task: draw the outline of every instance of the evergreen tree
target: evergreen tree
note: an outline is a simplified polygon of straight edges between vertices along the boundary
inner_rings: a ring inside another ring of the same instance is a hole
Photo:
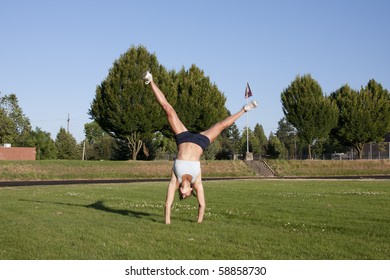
[[[158,64],[156,56],[148,52],[145,47],[140,46],[131,48],[117,60],[114,63],[107,77],[96,89],[96,95],[92,103],[89,113],[102,129],[115,138],[126,141],[132,153],[132,159],[136,159],[138,152],[142,145],[143,134],[149,132],[159,130],[166,122],[165,116],[147,87],[141,79],[142,74],[145,70],[149,70],[154,74],[154,79],[159,85],[164,92],[172,92],[172,82],[167,72],[162,66]]]
[[[31,142],[30,140],[32,131],[30,122],[19,105],[19,102],[15,94],[5,95],[6,96],[1,97],[0,102],[0,106],[2,113],[0,113],[0,118],[2,118],[4,122],[2,125],[3,134],[7,136],[4,140],[11,143],[16,146],[31,146]],[[5,119],[4,115],[7,117]]]
[[[188,130],[194,132],[200,132],[208,129],[218,121],[223,119],[229,115],[225,107],[226,98],[219,90],[217,86],[211,83],[208,77],[205,76],[204,72],[194,65],[193,64],[187,72],[183,67],[177,74],[175,79],[176,91],[176,96],[171,104],[175,109],[179,117]]]
[[[268,156],[273,159],[284,159],[284,155],[286,154],[286,149],[283,144],[275,134],[271,132],[268,139],[268,149],[267,147]]]
[[[80,148],[77,143],[75,138],[63,128],[60,128],[60,130],[56,138],[55,144],[57,148],[58,154],[58,159],[65,159],[70,160],[81,159],[81,155]]]
[[[7,115],[5,111],[0,107],[0,143],[11,143],[15,136],[15,125],[12,121]]]
[[[258,139],[250,128],[248,130],[245,128],[244,127],[241,139],[241,152],[245,154],[247,151],[247,141],[248,139],[249,141],[249,152],[251,152],[254,154],[260,154],[260,144],[259,139]],[[247,140],[247,137],[247,132],[249,136]]]
[[[115,159],[115,152],[118,147],[116,142],[114,138],[110,136],[95,122],[91,122],[84,125],[85,139],[85,159],[92,160],[108,160]]]
[[[221,151],[221,138],[218,138],[210,144],[204,152],[201,158],[205,160],[215,160],[218,153],[219,152]]]
[[[222,132],[218,138],[220,144],[220,148],[217,154],[216,155],[216,159],[220,160],[233,159],[234,155],[235,154],[239,153],[241,150],[240,137],[240,133],[236,124],[235,123],[223,131]],[[230,116],[231,115],[230,111],[228,111],[228,115]]]
[[[287,121],[286,117],[283,117],[278,123],[278,128],[276,134],[276,135],[283,145],[285,146],[287,154],[284,156],[287,158],[292,158],[296,159],[297,155],[297,146],[298,148],[297,142],[299,141],[296,129]]]
[[[32,133],[32,141],[35,143],[32,145],[36,147],[36,156],[37,160],[46,160],[57,159],[57,148],[54,141],[52,139],[50,133],[43,131],[39,128],[37,127]]]
[[[259,145],[259,154],[264,155],[266,154],[267,144],[268,146],[268,141],[263,129],[262,125],[258,124],[256,124],[254,128],[254,136],[258,139]]]
[[[138,153],[143,146],[145,139],[149,144],[153,134],[159,131],[166,137],[172,138],[173,134],[166,118],[165,113],[156,101],[149,86],[145,86],[141,79],[142,71],[150,70],[154,79],[189,131],[198,132],[208,129],[211,125],[227,116],[226,108],[224,106],[226,100],[224,96],[202,71],[193,64],[187,72],[184,68],[178,73],[172,71],[168,73],[163,66],[159,64],[155,55],[149,53],[144,46],[131,48],[115,62],[106,79],[97,87],[96,94],[91,106],[89,113],[102,129],[115,138],[127,141],[132,153],[132,159],[136,159]]]
[[[233,142],[233,154],[236,154],[240,152],[241,150],[240,136],[240,132],[236,124],[233,124],[229,129],[230,134],[229,135],[230,140]]]

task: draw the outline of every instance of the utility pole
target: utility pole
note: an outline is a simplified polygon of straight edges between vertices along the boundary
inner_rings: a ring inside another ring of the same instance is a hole
[[[67,126],[67,133],[69,133],[69,129],[70,117],[69,113],[68,112]]]
[[[86,144],[86,140],[84,140],[83,145],[82,160],[85,160],[85,156]]]

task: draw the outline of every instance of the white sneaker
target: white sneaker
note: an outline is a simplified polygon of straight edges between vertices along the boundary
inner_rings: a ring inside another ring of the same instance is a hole
[[[148,71],[147,71],[142,75],[142,79],[145,80],[145,84],[147,85],[148,84],[152,81],[153,81],[153,77],[151,73]]]
[[[244,106],[243,107],[244,111],[247,112],[251,110],[256,108],[258,105],[257,101],[254,100],[252,101],[246,105]]]

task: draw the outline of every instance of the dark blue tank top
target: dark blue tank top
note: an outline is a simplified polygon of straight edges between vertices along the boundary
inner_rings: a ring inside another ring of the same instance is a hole
[[[193,143],[199,145],[204,151],[210,143],[210,139],[208,137],[201,134],[196,133],[192,133],[188,131],[183,131],[185,132],[180,133],[175,136],[177,146],[178,146],[183,143],[188,142]]]

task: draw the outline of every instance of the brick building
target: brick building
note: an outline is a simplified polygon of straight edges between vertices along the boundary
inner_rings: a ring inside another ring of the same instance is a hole
[[[3,146],[5,147],[0,147],[0,160],[36,160],[36,148],[34,147],[15,147]]]

